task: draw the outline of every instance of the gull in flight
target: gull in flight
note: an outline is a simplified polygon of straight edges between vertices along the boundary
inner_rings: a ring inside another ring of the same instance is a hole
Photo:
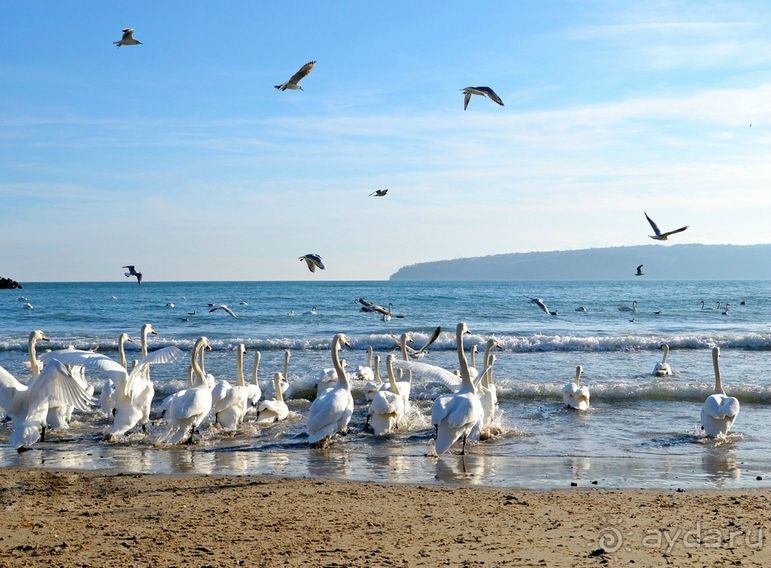
[[[362,306],[361,311],[366,312],[373,312],[380,313],[383,317],[383,321],[389,321],[393,317],[400,318],[400,319],[405,317],[404,315],[392,313],[392,303],[389,303],[387,308],[377,304],[375,304],[363,298],[359,298],[358,301]]]
[[[311,253],[299,257],[299,260],[305,261],[308,267],[311,272],[315,272],[316,268],[323,270],[326,269],[319,254],[309,254]]]
[[[466,110],[469,104],[472,95],[477,95],[486,96],[499,105],[504,107],[504,104],[500,97],[489,87],[483,86],[477,87],[467,87],[461,90],[464,94],[464,110]]]
[[[233,317],[236,318],[238,317],[228,306],[223,304],[219,305],[215,304],[210,304],[208,305],[212,307],[211,308],[208,313],[211,313],[215,311],[220,309],[223,310]]]
[[[141,272],[136,271],[134,264],[121,267],[129,270],[123,274],[127,277],[127,278],[133,276],[137,278],[137,283],[140,285],[143,277]]]
[[[299,81],[301,80],[310,73],[316,63],[316,60],[308,62],[304,65],[287,81],[279,85],[275,85],[275,88],[281,91],[284,91],[288,89],[293,90],[303,90],[302,86],[299,85]]]
[[[529,298],[531,302],[538,306],[541,310],[545,312],[546,314],[554,316],[558,315],[558,313],[555,309],[554,311],[549,310],[543,299],[539,298]]]
[[[387,192],[388,194],[388,189],[379,189],[368,195],[370,196],[381,197],[386,196]]]
[[[662,233],[656,224],[647,214],[647,212],[644,212],[647,219],[653,230],[655,234],[649,237],[655,240],[667,240],[670,235],[681,232],[682,232],[689,228],[686,226],[670,231]]]
[[[112,42],[119,47],[123,45],[129,46],[130,45],[140,45],[143,43],[138,40],[136,40],[133,36],[134,29],[130,28],[125,28],[121,31],[123,32],[122,38],[118,41]]]
[[[639,265],[638,265],[636,269],[636,273],[635,276],[641,276],[645,274],[642,270],[643,264]]]

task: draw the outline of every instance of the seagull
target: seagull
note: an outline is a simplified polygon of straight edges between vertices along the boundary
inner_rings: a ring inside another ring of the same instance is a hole
[[[313,254],[307,254],[300,257],[299,256],[299,260],[305,261],[310,271],[314,272],[317,267],[322,270],[326,269],[319,254]]]
[[[558,315],[558,311],[550,311],[542,298],[529,298],[531,302],[535,304],[543,311],[547,314],[554,316]]]
[[[467,87],[461,90],[464,94],[464,110],[466,110],[470,101],[472,95],[479,95],[486,96],[499,105],[504,107],[504,104],[500,97],[489,87],[483,86],[477,87]]]
[[[135,276],[137,279],[137,283],[140,285],[143,277],[141,272],[137,272],[134,265],[129,265],[121,267],[129,270],[123,274],[127,277]]]
[[[275,85],[275,88],[281,91],[284,91],[288,89],[293,90],[303,90],[302,86],[299,85],[299,81],[301,80],[310,73],[317,61],[313,60],[304,65],[287,81],[279,85]]]
[[[636,273],[635,276],[641,276],[645,274],[642,270],[643,264],[639,265],[638,265],[636,269]]]
[[[358,302],[362,304],[361,311],[368,312],[375,312],[380,313],[383,317],[383,321],[389,321],[393,317],[402,319],[406,316],[392,313],[392,303],[389,303],[387,308],[370,302],[363,298],[359,298]]]
[[[118,41],[112,42],[118,47],[125,45],[127,46],[132,45],[140,45],[143,43],[133,37],[134,28],[125,28],[121,31],[123,32],[122,38]]]
[[[684,231],[689,228],[686,226],[670,231],[662,233],[656,224],[647,214],[647,212],[644,212],[646,217],[652,228],[655,234],[649,237],[655,240],[667,240],[668,236],[677,233]]]
[[[370,196],[381,197],[386,196],[387,192],[388,194],[388,189],[379,189],[368,195]]]
[[[233,317],[236,318],[238,317],[228,306],[223,304],[219,305],[210,304],[210,306],[214,306],[209,310],[209,314],[217,310],[221,309],[223,310]]]

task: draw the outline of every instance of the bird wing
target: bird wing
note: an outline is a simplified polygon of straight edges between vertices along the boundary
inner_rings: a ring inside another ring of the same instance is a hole
[[[641,270],[643,266],[643,264],[639,265],[638,265],[636,270],[637,270],[638,273],[642,271]]]
[[[441,327],[437,326],[430,337],[428,339],[426,343],[419,349],[414,352],[415,355],[422,355],[426,353],[428,349],[438,338],[441,332]],[[398,317],[403,318],[403,316],[398,315],[394,317]]]
[[[316,263],[314,261],[312,257],[312,255],[304,255],[300,257],[299,256],[300,260],[304,260],[306,262],[307,266],[311,272],[315,272],[316,267]]]
[[[132,37],[134,30],[129,28],[123,30],[123,33],[121,41],[129,39],[132,39]]]
[[[137,276],[138,283],[141,283],[143,277],[141,272],[139,272],[135,273],[136,278]]]
[[[661,235],[665,237],[673,234],[685,231],[690,226],[685,226],[680,228],[666,232]]]
[[[2,367],[0,365],[0,407],[4,409],[7,412],[11,411],[13,404],[15,395],[17,392],[27,390],[27,386],[19,382],[12,374]]]
[[[89,351],[68,349],[66,350],[53,351],[40,354],[37,358],[47,366],[52,361],[58,361],[66,365],[75,365],[83,367],[87,371],[95,371],[101,373],[115,381],[125,375],[127,371],[121,364],[105,355]]]
[[[548,314],[549,312],[548,308],[543,300],[539,298],[530,298],[530,301],[535,304],[543,311]]]
[[[504,107],[504,104],[502,100],[491,88],[487,87],[477,87],[478,90],[483,92],[489,98],[498,104]]]
[[[378,194],[378,190],[375,191],[368,195],[369,196],[374,196],[377,192]]]
[[[304,65],[289,79],[288,83],[296,84],[306,76],[310,73],[317,61],[313,60],[314,61],[310,61]]]
[[[471,92],[466,91],[464,97],[464,110],[466,110],[468,106],[472,95],[471,96]]]
[[[182,359],[185,355],[183,351],[175,346],[169,346],[153,351],[140,361],[140,364],[145,364],[149,365],[156,364],[166,364],[176,362]]]
[[[661,236],[661,232],[657,225],[656,224],[647,214],[647,212],[644,212],[645,216],[652,228],[656,236]]]
[[[72,406],[81,411],[88,411],[91,397],[84,386],[79,382],[82,371],[82,366],[66,364],[55,360],[45,366],[35,383],[28,404],[28,409],[34,409],[38,407],[45,401],[54,401]]]
[[[135,265],[128,265],[122,267],[128,269],[130,273],[134,273],[135,271]]]
[[[397,359],[392,362],[395,369],[403,369],[408,371],[412,371],[414,375],[421,376],[428,380],[443,383],[451,388],[456,387],[460,384],[460,378],[453,373],[441,367],[425,363],[413,361],[406,361]]]
[[[324,265],[321,258],[318,254],[312,254],[314,255],[309,255],[315,264],[321,269],[325,269]]]
[[[209,314],[217,310],[221,309],[223,310],[233,317],[236,318],[238,317],[228,306],[224,305],[219,305],[214,307],[209,310]]]

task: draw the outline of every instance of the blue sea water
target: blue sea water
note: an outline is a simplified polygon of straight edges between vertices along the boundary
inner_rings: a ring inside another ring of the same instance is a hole
[[[471,483],[495,486],[546,488],[593,481],[604,487],[665,487],[766,486],[771,478],[771,298],[771,281],[655,281],[641,278],[615,282],[205,282],[30,283],[22,290],[0,290],[0,365],[24,381],[27,337],[32,329],[43,329],[51,340],[50,348],[91,347],[117,359],[117,336],[124,331],[138,337],[140,325],[151,321],[160,335],[151,338],[150,349],[174,344],[188,352],[199,335],[209,336],[215,349],[207,358],[207,371],[219,378],[235,379],[235,345],[245,343],[248,358],[261,351],[263,380],[283,368],[284,349],[292,350],[290,374],[295,392],[290,421],[261,429],[248,422],[234,438],[207,429],[195,448],[166,448],[155,443],[164,427],[159,421],[147,435],[134,434],[118,445],[100,441],[107,419],[80,415],[69,431],[56,433],[30,453],[18,454],[7,445],[10,424],[0,425],[0,466],[21,465],[149,472],[260,473],[417,483]],[[325,451],[309,449],[304,437],[304,416],[318,371],[331,366],[329,347],[333,334],[345,331],[354,349],[343,354],[353,367],[365,364],[367,346],[384,355],[394,348],[393,336],[413,330],[418,343],[441,325],[442,336],[424,361],[451,369],[458,366],[453,332],[458,321],[466,321],[473,333],[465,339],[467,349],[494,335],[502,345],[494,374],[502,411],[502,436],[472,445],[465,456],[431,457],[430,404],[446,387],[417,379],[412,390],[416,410],[397,436],[378,441],[362,430],[366,405],[358,389],[352,432]],[[740,400],[743,407],[728,440],[706,440],[699,431],[699,408],[714,384],[710,348],[721,346],[721,367],[726,391]],[[592,410],[581,414],[562,408],[560,392],[580,364],[592,395]],[[184,385],[188,362],[153,367],[157,403]],[[406,317],[385,322],[377,315],[360,311],[359,296],[380,304],[394,303],[394,312]],[[669,343],[673,377],[659,380],[651,375],[663,342]],[[527,298],[541,297],[558,316],[548,316]],[[208,303],[229,305],[238,319],[220,311],[209,313]],[[637,300],[637,311],[621,311],[633,302]],[[102,380],[90,376],[98,394]],[[139,347],[129,345],[129,360]]]

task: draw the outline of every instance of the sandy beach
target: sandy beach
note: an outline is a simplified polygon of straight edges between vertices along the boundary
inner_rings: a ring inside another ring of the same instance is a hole
[[[258,477],[126,475],[8,468],[0,471],[0,556],[3,566],[498,566],[666,566],[769,566],[771,553],[766,545],[771,490],[706,491],[644,491],[577,488],[557,491],[531,491],[452,487],[398,485]]]

